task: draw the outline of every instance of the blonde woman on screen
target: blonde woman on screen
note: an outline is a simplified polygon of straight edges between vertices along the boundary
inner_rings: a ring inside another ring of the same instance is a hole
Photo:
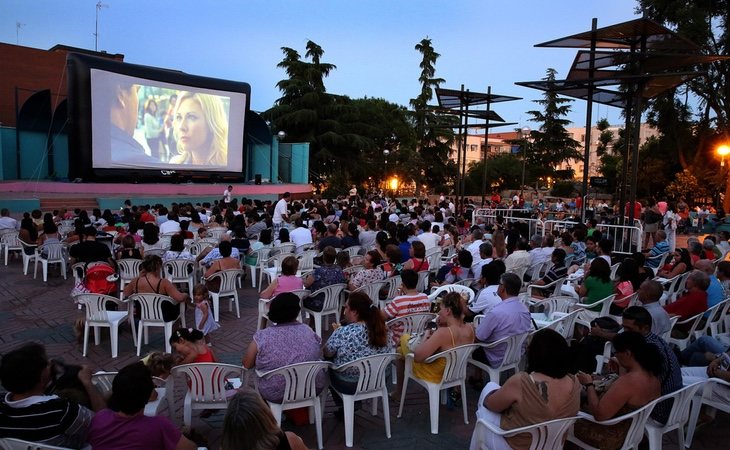
[[[227,166],[228,126],[227,116],[220,98],[212,95],[187,92],[179,93],[174,115],[174,131],[177,144],[177,150],[179,154],[171,158],[170,164],[181,164]]]

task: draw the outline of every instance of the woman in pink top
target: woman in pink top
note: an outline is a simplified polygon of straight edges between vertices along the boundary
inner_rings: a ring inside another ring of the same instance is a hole
[[[298,259],[294,256],[288,256],[282,261],[281,268],[281,275],[271,282],[267,288],[260,293],[260,298],[267,299],[275,297],[279,294],[304,289],[301,277],[295,276],[298,269]]]

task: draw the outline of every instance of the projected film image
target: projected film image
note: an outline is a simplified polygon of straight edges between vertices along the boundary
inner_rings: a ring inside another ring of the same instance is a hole
[[[242,140],[246,99],[243,93],[221,91],[190,87],[128,76],[96,69],[91,69],[92,134],[92,152],[93,166],[97,168],[140,168],[214,170],[240,171],[242,166]]]

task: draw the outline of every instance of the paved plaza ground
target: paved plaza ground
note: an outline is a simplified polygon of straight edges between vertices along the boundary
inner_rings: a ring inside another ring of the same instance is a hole
[[[87,358],[82,357],[81,347],[73,333],[73,322],[82,315],[72,303],[69,295],[73,284],[73,278],[64,281],[55,267],[50,268],[48,283],[43,283],[41,276],[33,280],[32,267],[28,276],[23,276],[21,260],[13,257],[7,266],[0,266],[0,353],[4,353],[22,343],[32,341],[44,343],[50,357],[61,358],[67,363],[91,365],[93,370],[117,370],[137,359],[129,328],[123,324],[119,345],[119,357],[112,360],[107,330],[102,331],[102,344],[96,347],[91,340]],[[403,416],[398,420],[396,406],[390,406],[392,434],[391,440],[385,437],[382,413],[374,417],[364,408],[355,414],[354,449],[374,449],[467,449],[475,421],[476,402],[480,392],[467,388],[470,424],[463,424],[461,406],[450,412],[445,406],[441,407],[439,435],[430,434],[428,400],[425,391],[417,386],[410,386]],[[223,306],[220,321],[222,328],[213,335],[214,347],[221,362],[240,364],[241,358],[256,328],[257,306],[257,292],[247,279],[239,292],[241,315],[239,320]],[[692,449],[726,449],[730,431],[730,416],[720,413],[715,421],[699,429]],[[344,424],[334,416],[335,406],[329,397],[324,412],[323,429],[325,449],[344,449]],[[219,412],[206,419],[201,419],[194,412],[193,427],[207,437],[209,449],[219,449],[223,414]],[[317,448],[314,426],[297,427],[285,421],[282,428],[298,433],[310,448]],[[150,334],[150,345],[143,347],[143,353],[164,348],[162,331],[153,330]],[[676,435],[665,437],[665,449],[676,450]],[[182,422],[181,406],[172,411],[173,419]],[[193,311],[188,309],[187,319],[191,323]],[[176,404],[181,405],[181,397]]]

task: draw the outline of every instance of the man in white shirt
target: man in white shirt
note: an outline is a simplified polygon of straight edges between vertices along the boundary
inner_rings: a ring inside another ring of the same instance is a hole
[[[550,262],[552,254],[554,241],[552,235],[547,235],[543,238],[539,233],[532,236],[530,243],[532,248],[532,249],[528,251],[531,257],[531,264],[527,274],[532,274],[533,272],[539,265]]]
[[[429,221],[425,221],[421,224],[421,228],[424,232],[419,235],[418,234],[418,238],[424,245],[427,252],[429,249],[437,247],[440,241],[440,236],[439,236],[431,231],[431,224]]]
[[[479,277],[482,272],[482,268],[486,265],[493,261],[492,255],[493,253],[493,247],[490,242],[484,241],[479,247],[479,258],[475,259],[472,265],[472,272],[475,277]]]
[[[0,234],[9,231],[15,230],[19,230],[19,223],[15,218],[10,217],[9,208],[3,208],[0,211]]]
[[[531,263],[531,256],[527,251],[529,247],[528,241],[524,238],[520,238],[517,243],[517,249],[505,259],[506,271],[513,273],[520,273],[530,267]]]
[[[300,217],[295,220],[295,229],[290,232],[290,239],[296,246],[298,248],[303,245],[313,243],[312,235],[310,230],[304,226],[303,221]]]
[[[473,261],[477,262],[481,259],[480,252],[480,247],[483,242],[483,232],[480,228],[475,228],[472,233],[472,241],[466,248],[472,255]]]
[[[473,303],[469,305],[466,314],[470,321],[473,316],[480,314],[487,314],[497,305],[501,303],[501,299],[497,293],[499,283],[499,279],[505,272],[505,267],[504,262],[500,260],[496,260],[489,263],[482,267],[478,275],[480,278],[479,283],[482,288]],[[482,245],[489,245],[488,242]]]
[[[280,200],[276,203],[272,219],[273,226],[273,230],[274,238],[278,238],[279,231],[285,222],[288,221],[288,200],[290,197],[290,192],[285,192]]]
[[[159,226],[160,234],[167,234],[176,233],[181,230],[177,215],[171,212],[167,216],[168,220],[164,222]]]
[[[230,204],[232,200],[232,192],[233,188],[230,184],[225,191],[224,189],[223,198],[224,202],[226,206]]]

